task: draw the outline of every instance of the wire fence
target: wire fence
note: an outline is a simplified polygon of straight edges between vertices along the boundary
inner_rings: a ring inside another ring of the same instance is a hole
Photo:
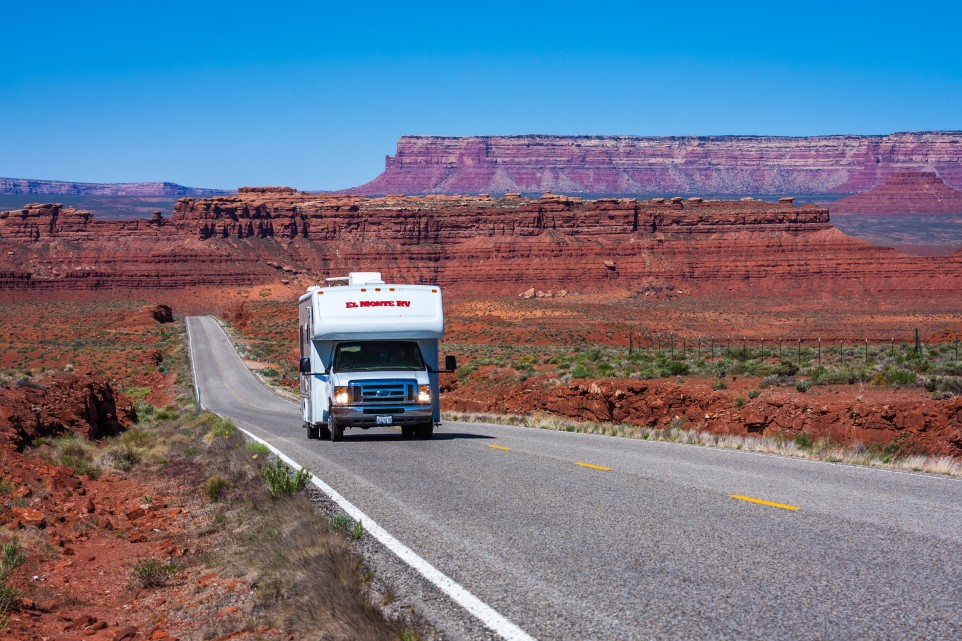
[[[897,340],[893,337],[886,340],[875,338],[840,339],[802,338],[765,338],[730,335],[717,337],[689,337],[672,334],[648,334],[629,332],[628,347],[629,354],[650,351],[673,360],[688,361],[709,361],[717,359],[775,359],[815,365],[832,364],[866,365],[881,357],[912,357],[920,359],[954,361],[962,361],[962,347],[958,333],[942,332],[943,340],[923,341],[917,329],[912,340]]]

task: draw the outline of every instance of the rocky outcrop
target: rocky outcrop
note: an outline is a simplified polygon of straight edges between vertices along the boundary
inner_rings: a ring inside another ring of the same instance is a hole
[[[843,213],[889,214],[934,214],[945,213],[962,214],[962,189],[952,189],[934,172],[908,171],[899,171],[888,176],[883,184],[871,190],[844,198],[830,204],[832,211]]]
[[[923,453],[944,456],[962,457],[962,396],[943,401],[907,400],[852,401],[831,394],[812,396],[794,393],[794,389],[774,387],[755,398],[736,403],[737,394],[712,388],[709,381],[690,381],[683,385],[672,380],[603,379],[599,380],[577,380],[546,388],[541,381],[529,381],[515,389],[501,392],[496,400],[478,400],[478,395],[455,391],[445,395],[446,407],[455,410],[521,414],[549,414],[587,422],[611,422],[663,428],[676,424],[717,434],[774,436],[779,434],[790,439],[803,432],[816,440],[823,438],[842,444],[880,445],[894,443],[901,446],[903,454]]]
[[[31,443],[37,438],[56,435],[66,432],[75,432],[91,439],[117,434],[137,418],[133,408],[126,398],[118,398],[106,378],[89,373],[72,373],[58,376],[39,384],[26,378],[11,384],[0,385],[0,443],[8,443],[18,450]]]
[[[222,194],[227,190],[192,188],[169,182],[124,183],[83,183],[63,181],[8,178],[0,178],[0,194],[47,195],[86,195],[109,196],[206,196]]]
[[[455,137],[404,136],[399,140],[395,156],[386,157],[385,172],[370,182],[348,192],[362,194],[493,193],[554,191],[571,194],[631,194],[646,195],[668,192],[684,194],[785,194],[858,193],[881,185],[887,176],[899,170],[935,170],[950,186],[962,189],[962,131],[899,133],[882,136],[845,136],[781,137],[751,136],[648,137],[618,136],[546,136],[542,135]]]

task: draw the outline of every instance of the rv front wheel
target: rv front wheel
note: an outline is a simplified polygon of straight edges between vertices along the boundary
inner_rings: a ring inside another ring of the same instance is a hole
[[[433,438],[433,434],[434,426],[433,421],[428,423],[419,425],[416,428],[416,432],[417,438],[424,440],[429,440]]]
[[[308,439],[315,440],[319,438],[320,434],[320,430],[318,425],[314,423],[306,423],[307,433]]]
[[[319,434],[321,439],[331,439],[331,432],[329,428],[326,424],[319,424]]]
[[[331,419],[329,423],[330,429],[330,438],[332,442],[338,442],[343,440],[343,427],[337,422]]]

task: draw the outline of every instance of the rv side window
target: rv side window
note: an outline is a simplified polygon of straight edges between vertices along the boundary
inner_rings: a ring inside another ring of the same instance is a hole
[[[334,358],[334,370],[338,372],[349,372],[395,370],[414,371],[425,369],[425,365],[417,343],[408,341],[360,341],[339,343],[336,348]]]

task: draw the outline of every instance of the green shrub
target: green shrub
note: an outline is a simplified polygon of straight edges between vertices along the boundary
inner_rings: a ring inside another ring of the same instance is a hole
[[[256,442],[248,442],[244,447],[258,455],[267,457],[270,453],[270,448],[266,445],[262,443]]]
[[[338,533],[346,535],[354,529],[354,522],[349,516],[342,514],[337,514],[330,517],[328,523],[329,527],[332,532]]]
[[[902,369],[892,369],[887,376],[892,385],[903,386],[914,385],[917,380],[917,375],[913,372]]]
[[[207,494],[210,499],[215,502],[219,501],[228,484],[227,480],[220,476],[214,475],[209,478],[207,482]]]
[[[156,409],[152,404],[142,401],[135,401],[133,404],[138,420],[151,420],[155,413]]]
[[[736,408],[741,408],[745,405],[746,401],[746,399],[742,397],[739,397],[735,399],[734,403]]]
[[[754,399],[760,396],[761,392],[757,389],[753,389],[748,392],[748,396],[750,399]]]
[[[576,379],[581,378],[588,378],[592,377],[592,371],[583,365],[579,364],[571,371],[571,376]]]
[[[169,579],[176,571],[176,565],[172,563],[164,563],[155,558],[148,558],[137,562],[132,568],[130,578],[130,584],[135,587],[150,588],[155,588],[165,586]]]
[[[5,582],[10,572],[24,563],[27,557],[25,553],[20,552],[17,542],[7,542],[2,545],[2,556],[0,556],[0,583]]]
[[[60,456],[59,463],[74,470],[77,475],[85,475],[91,479],[98,479],[102,471],[89,461],[70,455]]]
[[[265,483],[272,498],[278,498],[294,494],[304,489],[311,478],[310,472],[303,468],[292,474],[291,468],[279,460],[275,460],[273,464],[266,465],[260,469],[260,474]]]
[[[811,434],[805,432],[801,432],[793,439],[795,444],[801,449],[806,451],[813,449],[814,443]]]
[[[150,440],[150,435],[142,429],[133,428],[124,432],[120,439],[123,443],[138,447],[146,447]]]
[[[689,365],[685,362],[674,360],[672,360],[667,362],[664,369],[667,371],[669,376],[684,375],[689,373]]]
[[[129,471],[142,460],[142,455],[140,450],[129,443],[124,442],[107,450],[106,456],[112,466],[121,471]]]
[[[795,362],[783,361],[774,367],[772,374],[779,376],[793,376],[799,371],[799,367]]]
[[[723,379],[719,379],[712,385],[712,389],[718,391],[727,389],[727,383]]]
[[[794,386],[797,391],[803,393],[808,392],[812,385],[812,381],[801,379],[796,381]]]

